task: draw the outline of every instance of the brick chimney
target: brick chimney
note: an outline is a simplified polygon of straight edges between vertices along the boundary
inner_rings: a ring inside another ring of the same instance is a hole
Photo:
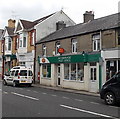
[[[87,11],[83,14],[84,22],[85,23],[89,21],[94,20],[94,15],[93,11]]]
[[[64,22],[64,21],[58,21],[56,24],[56,30],[59,30],[67,26],[66,25]]]
[[[8,27],[15,28],[15,22],[17,21],[10,19],[8,21]]]

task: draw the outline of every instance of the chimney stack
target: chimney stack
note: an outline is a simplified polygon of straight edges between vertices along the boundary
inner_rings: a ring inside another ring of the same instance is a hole
[[[85,23],[89,21],[94,20],[94,15],[93,11],[87,11],[83,14],[84,18],[83,16],[84,20],[84,24]]]
[[[66,25],[64,22],[64,21],[58,21],[56,24],[56,30],[59,30],[67,26]]]
[[[10,19],[8,21],[8,27],[13,28],[15,28],[15,22],[17,21]]]

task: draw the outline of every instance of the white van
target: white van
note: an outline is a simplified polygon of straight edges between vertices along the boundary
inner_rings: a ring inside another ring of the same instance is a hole
[[[15,66],[17,67],[13,67],[10,71],[9,73],[4,76],[3,84],[5,85],[10,84],[14,86],[14,87],[21,84],[29,84],[27,85],[31,86],[33,82],[33,74],[31,69],[29,68],[28,68],[21,66]]]

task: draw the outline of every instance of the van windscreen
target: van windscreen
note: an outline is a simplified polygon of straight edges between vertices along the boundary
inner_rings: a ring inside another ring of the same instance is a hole
[[[21,70],[20,72],[20,76],[27,76],[27,70]]]

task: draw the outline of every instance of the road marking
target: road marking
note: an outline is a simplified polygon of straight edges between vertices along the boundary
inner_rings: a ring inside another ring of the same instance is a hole
[[[4,91],[3,92],[3,93],[8,94],[8,92]]]
[[[38,93],[37,91],[33,91],[33,92]]]
[[[82,102],[84,100],[76,99],[74,100]]]
[[[1,92],[3,90],[1,89],[0,89]]]
[[[68,99],[70,99],[68,97],[64,97],[64,96],[61,98]]]
[[[90,103],[99,105],[101,103],[91,102]]]
[[[28,96],[21,94],[13,92],[11,92],[12,94],[23,97],[28,98],[34,100],[39,100],[39,99],[29,96]]]
[[[58,95],[51,95],[55,97]]]
[[[68,106],[66,105],[59,105],[62,107],[74,110],[82,112],[87,113],[94,115],[101,116],[101,117],[114,118],[114,117],[107,115],[102,114],[90,111],[77,108]]]
[[[48,94],[46,93],[41,93],[44,94]]]

